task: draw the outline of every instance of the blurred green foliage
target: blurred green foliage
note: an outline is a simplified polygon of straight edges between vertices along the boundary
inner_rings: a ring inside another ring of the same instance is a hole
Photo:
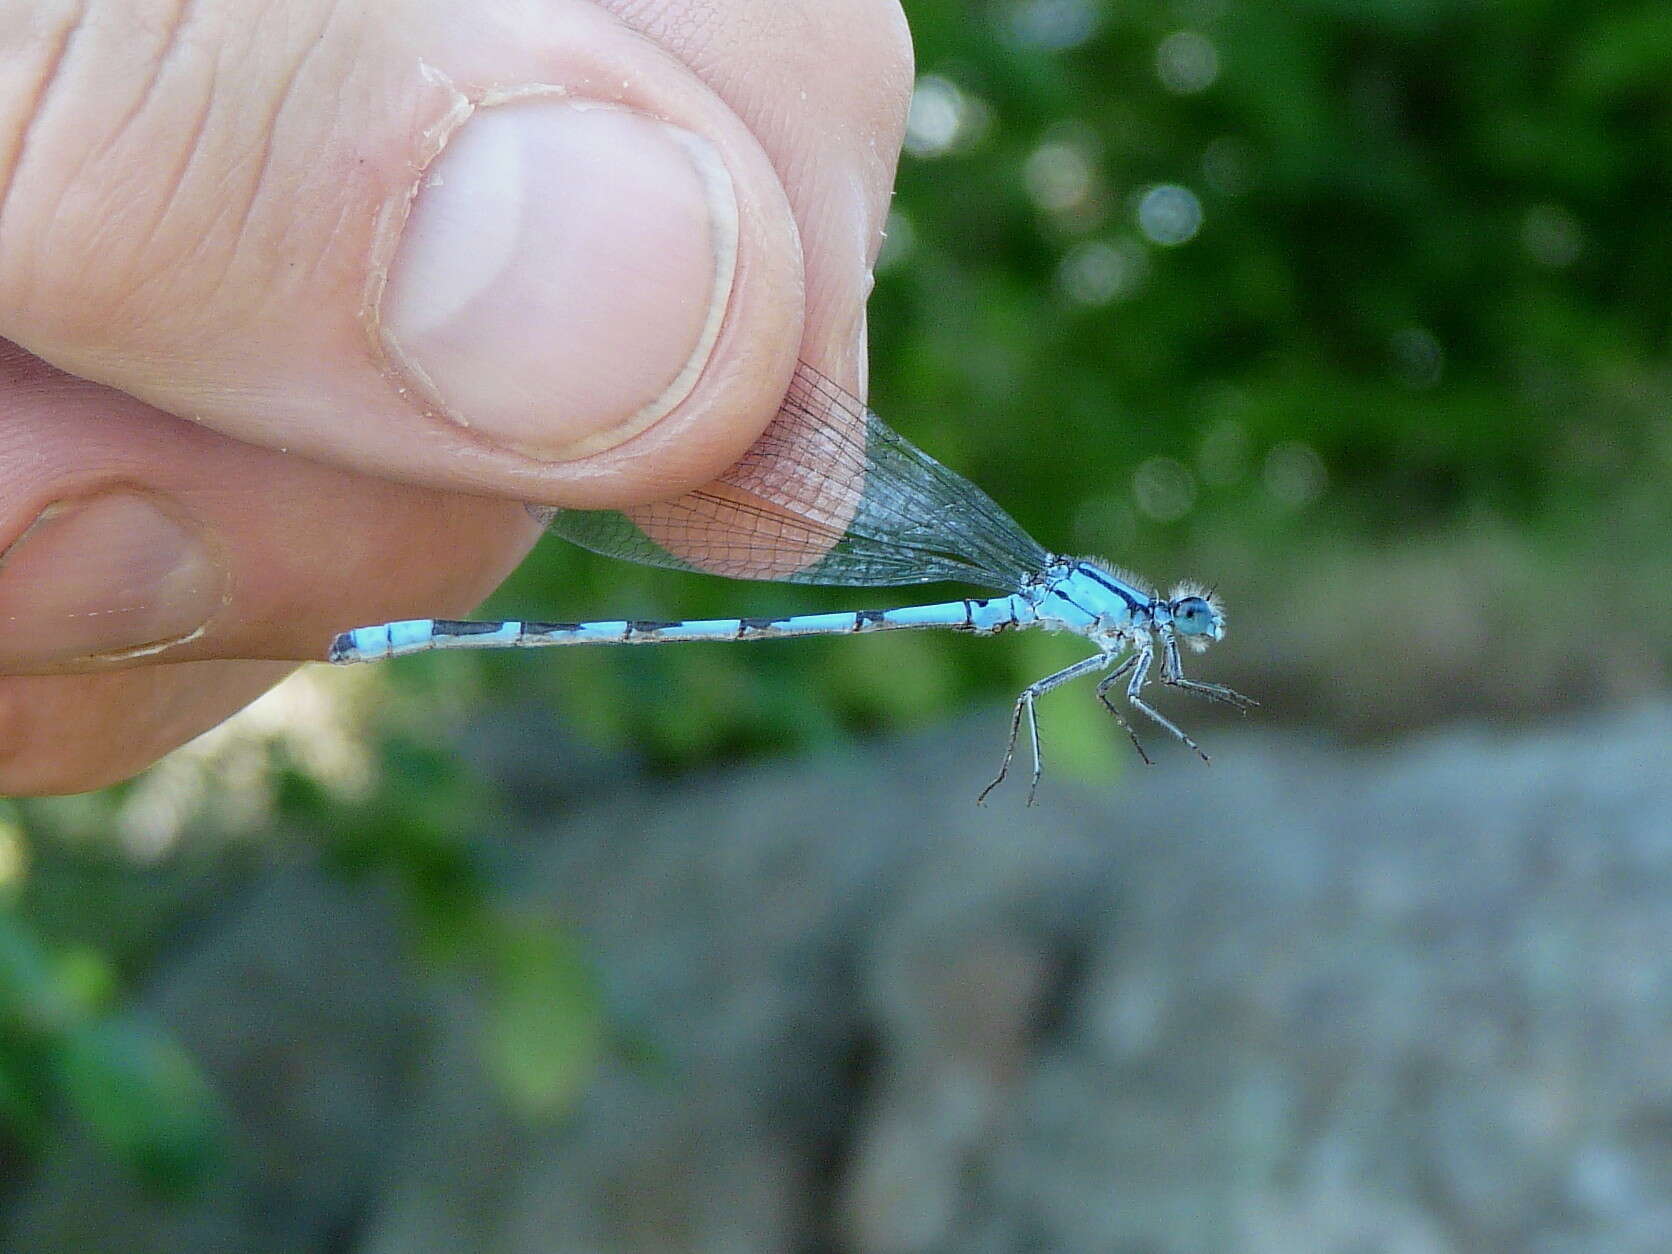
[[[1462,3],[1451,0],[1292,3],[919,0],[908,5],[919,59],[920,97],[871,309],[872,403],[893,425],[986,488],[1050,548],[1101,553],[1164,582],[1177,572],[1220,578],[1239,622],[1280,614],[1289,579],[1317,555],[1496,528],[1527,540],[1562,575],[1635,546],[1654,564],[1671,515],[1672,453],[1665,354],[1672,264],[1672,10],[1661,4]],[[1039,672],[1037,650],[988,642],[889,638],[482,659],[491,693],[559,707],[600,744],[634,747],[668,763],[829,742],[847,731],[928,721],[980,694],[997,698]],[[549,541],[488,608],[524,617],[682,617],[883,604],[888,595],[761,587],[626,568]]]
[[[1050,548],[1099,553],[1166,581],[1174,572],[1219,576],[1241,623],[1301,631],[1287,599],[1309,568],[1342,585],[1343,622],[1306,625],[1321,670],[1383,587],[1377,555],[1414,540],[1451,554],[1462,535],[1514,537],[1529,571],[1529,616],[1493,624],[1508,633],[1532,631],[1547,572],[1667,600],[1663,539],[1672,523],[1672,431],[1666,344],[1672,288],[1672,6],[1460,0],[910,0],[921,86],[871,314],[872,403],[900,431],[986,488]],[[672,767],[833,743],[858,730],[922,724],[976,698],[997,698],[1076,653],[1071,641],[898,637],[419,659],[380,678],[429,709],[378,750],[375,787],[348,803],[276,749],[274,806],[298,843],[323,851],[343,873],[397,886],[410,911],[414,952],[437,971],[474,978],[489,994],[488,1065],[529,1113],[561,1112],[609,1041],[583,959],[551,924],[500,913],[477,831],[496,802],[459,770],[448,734],[461,708],[547,707],[597,747]],[[133,793],[0,813],[0,826],[43,864],[10,872],[0,840],[0,1161],[26,1162],[50,1120],[67,1116],[140,1172],[174,1184],[198,1179],[216,1135],[215,1103],[174,1049],[114,1008],[113,994],[144,970],[170,909],[142,873],[91,846]],[[553,541],[543,545],[487,608],[505,616],[670,618],[888,604],[892,596],[718,581],[607,562]],[[1092,702],[1061,703],[1057,764],[1105,773],[1127,758]],[[265,855],[234,849],[215,874]]]
[[[66,1120],[160,1191],[175,1191],[202,1181],[222,1144],[224,1130],[218,1105],[184,1052],[155,1027],[117,1008],[118,982],[108,957],[90,946],[65,943],[52,948],[10,908],[17,894],[0,884],[0,1164],[17,1163],[43,1147],[48,1126]],[[21,826],[0,801],[0,839],[12,849],[21,838]],[[15,1178],[16,1170],[0,1171],[0,1179]]]
[[[298,759],[295,740],[226,735],[223,749],[189,750],[138,781],[81,797],[0,802],[0,1184],[22,1180],[24,1164],[51,1150],[55,1136],[86,1137],[158,1194],[181,1195],[209,1185],[230,1144],[220,1105],[187,1053],[155,1022],[122,1007],[177,929],[218,905],[236,885],[305,851],[347,882],[385,891],[401,911],[407,948],[416,969],[476,1000],[483,1013],[481,1060],[510,1108],[533,1120],[567,1112],[603,1056],[636,1048],[610,1034],[600,995],[578,939],[557,920],[507,904],[496,858],[497,798],[452,752],[404,732],[449,698],[432,685],[423,685],[360,731],[375,752],[368,789],[342,791]],[[233,763],[249,788],[256,773],[268,799],[245,831],[230,823],[221,781]],[[158,863],[150,844],[159,838],[174,856]]]

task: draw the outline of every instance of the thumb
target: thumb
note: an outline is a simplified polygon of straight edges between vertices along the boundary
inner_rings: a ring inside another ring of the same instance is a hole
[[[377,475],[449,489],[575,506],[616,506],[669,495],[707,480],[735,460],[769,421],[793,368],[802,333],[802,273],[797,232],[779,178],[747,127],[688,68],[587,0],[456,1],[218,0],[186,6],[163,0],[96,1],[86,6],[5,6],[0,28],[0,333],[50,363],[241,439]]]

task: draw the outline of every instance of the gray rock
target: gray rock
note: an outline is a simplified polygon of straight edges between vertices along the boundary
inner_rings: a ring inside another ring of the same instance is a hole
[[[178,1201],[156,1196],[67,1131],[0,1231],[0,1249],[21,1252],[279,1254],[332,1248],[344,1224],[383,1183],[377,1160],[403,1092],[410,1087],[425,1028],[419,997],[396,944],[395,916],[379,894],[315,874],[280,871],[248,896],[231,902],[158,976],[142,1010],[171,1030],[208,1073],[227,1109],[230,1160],[197,1196]]]
[[[1035,810],[1016,792],[973,807],[994,728],[648,789],[516,833],[506,901],[579,931],[596,960],[616,1028],[644,1047],[607,1060],[569,1118],[554,1124],[516,1117],[483,1075],[479,991],[462,984],[419,996],[396,976],[387,935],[352,909],[315,910],[283,966],[295,994],[249,996],[249,952],[295,913],[279,902],[339,892],[296,877],[274,884],[261,928],[239,909],[156,982],[156,997],[239,1111],[247,1155],[199,1225],[132,1202],[81,1152],[38,1182],[8,1232],[37,1236],[72,1214],[85,1232],[128,1232],[127,1250],[274,1250],[269,1172],[317,1158],[322,1168],[283,1192],[287,1249],[398,1254],[839,1250],[859,1254],[1031,1251],[1632,1254],[1672,1248],[1672,707],[1654,707],[1510,734],[1458,729],[1393,748],[1345,750],[1291,738],[1219,733],[1211,770],[1177,752],[1098,791],[1049,780]]]

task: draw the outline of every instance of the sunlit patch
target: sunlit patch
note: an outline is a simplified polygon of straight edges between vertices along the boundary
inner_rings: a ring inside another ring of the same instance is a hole
[[[12,820],[0,818],[0,893],[20,883],[24,879],[27,869],[27,858],[26,847],[21,826]]]
[[[378,683],[374,673],[309,667],[296,673],[235,716],[169,755],[136,781],[123,796],[112,823],[117,842],[134,859],[151,862],[171,852],[192,822],[211,815],[218,831],[236,833],[260,827],[272,814],[281,769],[299,770],[332,796],[346,800],[365,796],[374,785],[376,773],[364,730],[365,694]]]

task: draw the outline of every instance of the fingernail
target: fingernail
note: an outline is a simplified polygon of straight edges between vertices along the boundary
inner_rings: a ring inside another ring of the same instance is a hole
[[[542,97],[481,108],[456,132],[425,174],[391,265],[380,311],[383,341],[395,364],[437,408],[492,442],[542,460],[571,460],[615,446],[662,418],[689,393],[713,349],[731,289],[737,249],[738,209],[730,177],[715,147],[692,133],[624,109]]]
[[[199,527],[146,493],[122,490],[50,504],[0,557],[0,671],[20,671],[99,656],[120,657],[163,648],[194,636],[221,605],[226,579]]]

